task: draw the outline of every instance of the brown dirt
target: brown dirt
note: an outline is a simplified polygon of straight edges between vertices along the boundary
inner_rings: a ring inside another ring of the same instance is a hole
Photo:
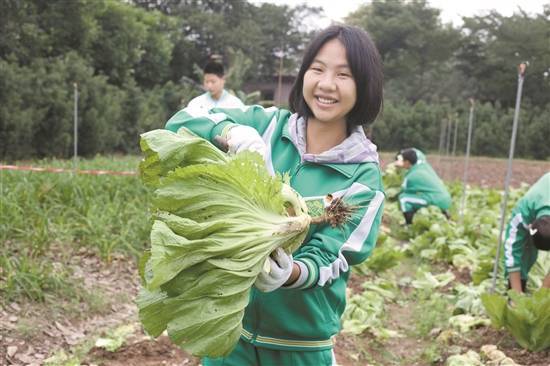
[[[480,157],[471,157],[469,161],[468,178],[468,183],[475,186],[497,188],[504,188],[504,184],[507,170],[507,159]],[[550,171],[550,161],[539,161],[518,159],[513,161],[511,183],[511,187],[519,187],[522,182],[532,184],[538,180],[541,176]],[[428,157],[430,163],[442,179],[446,181],[462,181],[464,173],[464,157],[448,157],[429,154]],[[393,161],[395,153],[381,153],[382,168]]]
[[[169,342],[166,337],[160,337],[158,341],[152,340],[144,335],[137,318],[137,310],[133,300],[139,288],[139,278],[134,262],[121,256],[114,256],[111,264],[106,264],[89,251],[83,249],[64,258],[54,258],[54,266],[63,266],[69,268],[73,274],[74,281],[82,284],[83,288],[92,293],[100,304],[92,310],[89,305],[90,298],[72,301],[56,299],[48,304],[26,303],[13,303],[3,308],[0,305],[0,365],[42,365],[46,359],[62,349],[68,354],[80,348],[87,349],[87,344],[93,342],[107,331],[128,324],[135,325],[135,331],[126,341],[126,345],[113,353],[93,347],[86,359],[90,364],[101,365],[152,365],[198,365],[198,359],[191,357]]]
[[[465,269],[459,270],[451,266],[451,270],[455,277],[455,281],[453,282],[458,282],[466,285],[472,282],[472,278],[469,270]]]
[[[482,327],[468,334],[464,337],[457,340],[456,339],[454,344],[468,349],[472,349],[479,353],[482,346],[488,344],[493,344],[497,346],[499,350],[505,353],[507,357],[512,358],[517,364],[532,366],[550,366],[550,350],[535,353],[526,350],[520,347],[513,339],[510,334],[503,330],[498,331],[491,327]]]
[[[174,366],[196,366],[200,364],[200,359],[190,356],[174,345],[167,336],[162,336],[155,340],[146,339],[140,340],[122,347],[115,352],[110,352],[102,348],[95,347],[90,350],[84,362],[106,366],[155,366],[159,365]]]

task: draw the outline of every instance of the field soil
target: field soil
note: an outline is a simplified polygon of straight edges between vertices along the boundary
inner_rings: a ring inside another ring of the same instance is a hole
[[[81,365],[132,366],[150,366],[157,365],[198,366],[201,360],[187,354],[172,344],[165,335],[153,340],[144,334],[139,324],[136,308],[133,302],[140,285],[134,261],[122,256],[115,256],[108,265],[86,250],[81,250],[55,259],[56,265],[65,267],[72,271],[74,279],[83,285],[94,296],[95,306],[89,307],[90,299],[78,299],[61,303],[49,302],[47,306],[30,302],[8,304],[0,308],[0,365],[43,365],[48,357],[66,355],[66,365],[71,355],[78,358]],[[413,317],[411,305],[404,302],[391,305],[388,310],[388,327],[405,334],[404,338],[391,340],[384,344],[377,343],[367,334],[359,336],[338,335],[335,351],[339,366],[370,365],[429,365],[421,357],[421,353],[429,347],[430,343],[416,337],[409,331],[407,321]],[[504,348],[505,353],[524,366],[550,366],[550,352],[532,354],[521,349],[504,333],[485,327],[465,340],[458,342],[456,346],[477,351],[485,343],[495,343]],[[502,188],[506,170],[506,160],[473,157],[470,162],[469,183],[473,185]],[[550,162],[515,161],[512,185],[517,186],[522,182],[533,183],[542,175],[550,170]],[[428,157],[445,180],[463,179],[463,158],[446,158]],[[126,335],[123,344],[112,351],[96,346],[96,340],[123,325],[133,325],[132,331]],[[393,160],[393,154],[382,154],[382,166]],[[355,279],[350,285],[354,289],[360,287],[360,279]]]
[[[496,188],[503,189],[507,170],[507,160],[494,158],[482,157],[471,157],[469,160],[468,176],[467,183],[484,188]],[[518,187],[523,183],[532,184],[538,180],[541,176],[550,171],[550,161],[543,161],[523,160],[519,159],[513,161],[512,168],[512,175],[510,183],[512,187]],[[465,156],[456,157],[448,156],[428,155],[427,159],[442,179],[446,181],[462,181],[464,176]],[[380,153],[382,168],[393,161],[395,154],[389,153]]]

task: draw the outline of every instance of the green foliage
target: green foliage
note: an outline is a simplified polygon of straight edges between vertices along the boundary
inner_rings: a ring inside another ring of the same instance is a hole
[[[457,139],[457,151],[465,151],[467,140],[467,129],[468,111],[462,105],[454,106],[448,103],[428,103],[421,101],[414,103],[403,101],[385,100],[383,114],[373,126],[373,141],[385,150],[396,151],[405,147],[413,146],[424,151],[438,151],[442,121],[447,119],[459,109],[457,120],[459,124]],[[503,107],[500,103],[479,103],[476,107],[471,152],[476,155],[493,156],[507,156],[509,148],[514,111],[511,107]],[[520,113],[520,125],[516,145],[516,156],[540,159],[545,160],[550,159],[550,148],[543,140],[550,132],[550,124],[546,123],[550,117],[550,103],[543,107],[536,106],[524,101]]]
[[[404,256],[403,253],[393,248],[387,246],[383,246],[377,248],[373,253],[373,255],[365,262],[367,267],[372,271],[376,273],[380,273],[398,265]]]
[[[0,282],[0,297],[6,301],[27,297],[37,301],[46,301],[49,296],[73,297],[76,284],[70,281],[71,274],[57,267],[52,267],[52,262],[62,262],[81,246],[90,248],[108,262],[115,251],[134,254],[143,249],[147,240],[149,224],[147,210],[150,193],[132,177],[80,175],[3,171],[0,200]],[[98,169],[133,170],[137,165],[137,158],[116,159],[105,157],[88,161],[84,160],[79,162],[80,169]],[[34,162],[32,164],[72,168],[72,161],[49,160]]]
[[[0,272],[0,292],[2,295],[2,302],[6,304],[14,300],[25,297],[34,301],[41,302],[56,296],[62,296],[67,297],[74,294],[78,286],[70,281],[70,276],[67,272],[53,269],[52,263],[34,257],[26,253],[21,253],[19,257],[5,255],[8,253],[1,253],[0,258],[0,264],[2,268],[2,272]]]
[[[371,283],[365,282],[363,285],[364,291],[360,294],[353,295],[348,298],[345,311],[342,317],[342,332],[358,335],[366,331],[373,334],[377,338],[381,340],[391,337],[399,336],[397,332],[391,330],[384,327],[385,313],[385,301],[394,299],[395,297],[391,284],[380,281],[376,283]]]
[[[455,355],[450,356],[446,361],[445,366],[481,366],[485,365],[481,362],[481,358],[478,353],[472,350],[468,350],[465,354]]]
[[[365,28],[373,37],[378,47],[383,60],[387,83],[386,88],[388,95],[395,100],[404,99],[413,102],[423,99],[427,99],[436,95],[444,96],[446,83],[441,81],[440,74],[452,72],[452,57],[460,37],[459,31],[449,26],[442,25],[439,19],[439,10],[429,6],[426,1],[405,2],[401,1],[377,1],[370,4],[364,5],[346,18],[346,22]],[[443,93],[433,92],[440,89]]]
[[[143,134],[141,145],[146,157],[140,168],[145,182],[154,187],[154,221],[151,233],[151,250],[145,254],[148,258],[143,270],[143,287],[137,299],[141,322],[149,334],[158,337],[165,329],[173,341],[197,356],[218,357],[229,354],[239,339],[242,327],[241,322],[252,286],[270,253],[279,247],[291,253],[302,243],[311,222],[305,203],[289,186],[283,184],[281,176],[271,177],[258,153],[241,153],[229,159],[210,143],[182,129],[178,134],[165,130],[158,130]],[[291,204],[297,216],[287,216],[286,205]]]
[[[307,11],[314,12],[313,8],[302,6],[293,8],[268,4],[256,5],[241,1],[228,3],[184,1],[167,8],[158,2],[136,1],[145,8],[120,0],[83,0],[21,1],[9,0],[3,2],[0,17],[0,90],[0,159],[5,160],[39,157],[70,157],[73,149],[73,84],[78,83],[79,99],[79,156],[92,156],[98,153],[135,152],[140,133],[163,126],[166,120],[197,94],[197,89],[185,81],[192,77],[192,65],[201,64],[212,53],[221,53],[230,63],[230,87],[237,89],[250,78],[270,78],[277,71],[277,58],[272,55],[283,47],[288,56],[284,59],[292,70],[295,66],[294,61],[306,35],[297,21]],[[244,96],[247,103],[256,103],[261,99],[255,92]]]
[[[404,257],[403,252],[398,248],[397,243],[393,238],[389,237],[383,233],[381,233],[378,239],[376,249],[368,259],[360,264],[353,267],[353,270],[362,274],[367,274],[371,272],[378,274],[383,272],[398,265]]]
[[[418,299],[414,307],[414,316],[415,332],[418,336],[427,337],[432,329],[437,328],[441,329],[444,328],[452,311],[452,306],[447,298],[441,294],[436,292],[432,293],[430,291],[428,296],[423,296]]]
[[[521,10],[511,16],[504,16],[494,11],[484,16],[465,17],[460,50],[457,58],[458,62],[457,66],[465,74],[475,80],[474,90],[479,99],[493,101],[499,100],[503,104],[512,108],[515,102],[516,80],[511,74],[520,62],[529,61],[529,65],[524,88],[524,98],[530,100],[534,105],[542,106],[548,103],[549,81],[543,77],[543,72],[547,71],[550,60],[550,50],[548,46],[548,29],[550,25],[550,19],[547,6],[544,14],[539,14],[531,16]]]
[[[487,312],[491,319],[493,325],[498,328],[504,327],[513,335],[515,339],[522,347],[535,352],[544,350],[550,347],[550,314],[548,310],[550,307],[550,289],[545,288],[541,288],[530,296],[518,293],[512,290],[508,291],[508,295],[513,303],[509,305],[506,297],[498,294],[483,294],[481,298]]]
[[[135,326],[132,324],[127,324],[118,327],[118,328],[109,331],[104,336],[97,339],[95,343],[95,347],[103,348],[110,352],[114,352],[118,350],[125,342],[128,337],[132,335],[135,331]]]

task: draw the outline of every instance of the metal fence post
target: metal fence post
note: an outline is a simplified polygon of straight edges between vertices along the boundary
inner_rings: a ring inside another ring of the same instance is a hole
[[[514,153],[520,109],[522,89],[526,67],[526,63],[521,63],[518,67],[518,81],[513,127],[510,146],[508,163],[505,183],[504,194],[501,207],[500,218],[500,227],[498,241],[498,245],[494,265],[491,292],[494,292],[496,284],[496,278],[497,274],[503,235],[506,210],[509,192],[509,187],[512,171],[512,165]]]
[[[467,185],[468,179],[469,161],[472,135],[474,114],[475,104],[475,100],[472,98],[470,98],[470,108],[469,115],[468,130],[466,150],[465,160],[464,164],[463,183],[463,189],[460,210],[460,221],[462,222],[465,209],[466,205],[467,195]]]
[[[74,126],[73,137],[74,141],[73,145],[74,149],[73,154],[73,168],[76,173],[77,167],[78,145],[78,86],[76,82],[73,83],[74,97]]]

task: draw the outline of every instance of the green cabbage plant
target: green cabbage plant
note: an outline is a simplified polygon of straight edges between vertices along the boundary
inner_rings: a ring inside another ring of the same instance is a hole
[[[545,288],[541,288],[530,296],[518,293],[512,290],[508,291],[512,304],[509,304],[505,296],[487,293],[482,295],[481,299],[493,325],[497,328],[503,327],[510,332],[520,346],[531,351],[540,351],[550,348],[550,289]]]
[[[290,254],[300,246],[312,222],[324,222],[331,212],[339,212],[339,218],[346,217],[347,212],[327,209],[321,218],[312,219],[308,214],[304,200],[278,176],[270,176],[260,154],[247,152],[231,156],[224,154],[209,142],[182,129],[177,134],[166,130],[155,130],[141,135],[141,146],[144,156],[140,169],[143,182],[154,189],[153,200],[153,223],[150,237],[151,247],[141,259],[142,288],[137,298],[140,319],[147,333],[155,337],[166,330],[172,341],[196,356],[220,357],[229,354],[238,341],[241,331],[241,323],[251,288],[271,252],[280,247]]]

